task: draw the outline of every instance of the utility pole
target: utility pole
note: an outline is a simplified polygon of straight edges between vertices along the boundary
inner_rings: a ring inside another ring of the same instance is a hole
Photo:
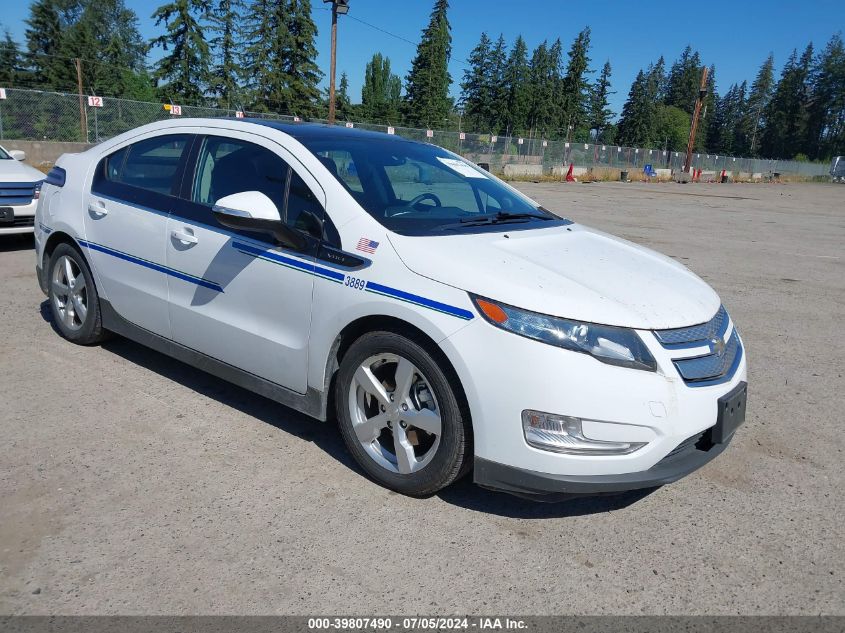
[[[82,64],[81,59],[77,58],[74,61],[76,69],[80,112],[80,120],[81,142],[88,142],[87,123],[87,114],[83,95],[82,68]]]
[[[324,2],[330,2],[332,6],[331,48],[329,90],[329,105],[328,122],[331,126],[335,123],[336,111],[336,89],[335,85],[336,67],[337,35],[337,16],[347,14],[349,9],[349,0],[324,0]]]
[[[686,174],[690,172],[693,149],[700,115],[703,101],[707,93],[707,84],[709,69],[705,66],[702,70],[702,74],[699,94],[696,100],[688,142],[686,157],[683,170]]]

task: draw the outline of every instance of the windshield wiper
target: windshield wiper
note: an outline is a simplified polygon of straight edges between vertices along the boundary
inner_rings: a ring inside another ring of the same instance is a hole
[[[494,215],[485,215],[480,217],[460,219],[460,223],[464,225],[479,225],[496,224],[530,219],[549,220],[553,220],[554,218],[542,215],[531,213],[513,213],[500,211]]]

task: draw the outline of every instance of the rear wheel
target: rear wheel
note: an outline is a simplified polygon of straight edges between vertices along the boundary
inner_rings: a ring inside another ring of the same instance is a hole
[[[460,407],[454,390],[446,374],[429,352],[412,340],[393,332],[378,332],[365,335],[352,344],[343,359],[336,384],[335,400],[338,420],[345,443],[358,463],[374,480],[387,487],[409,495],[420,496],[431,494],[450,484],[465,472],[469,457],[470,435],[469,422]]]
[[[103,328],[98,296],[90,270],[80,252],[71,245],[64,243],[57,246],[50,258],[48,268],[48,293],[53,320],[63,337],[75,343],[85,345],[98,343],[104,339],[105,333]]]

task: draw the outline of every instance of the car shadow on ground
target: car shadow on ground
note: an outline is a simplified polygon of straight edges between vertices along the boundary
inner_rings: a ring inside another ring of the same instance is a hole
[[[141,345],[119,336],[100,344],[102,349],[178,383],[202,395],[217,401],[283,431],[313,443],[338,462],[361,476],[366,477],[346,449],[334,419],[322,423],[294,410]],[[460,481],[435,495],[448,504],[469,510],[511,518],[535,519],[572,517],[609,512],[625,508],[650,494],[654,489],[635,491],[613,496],[576,498],[562,502],[544,503],[484,489],[473,484],[471,472]],[[52,317],[49,300],[40,303],[40,316],[59,334]]]
[[[604,496],[578,497],[562,501],[546,502],[523,498],[482,488],[474,484],[471,473],[459,482],[437,493],[442,500],[456,506],[475,511],[509,518],[532,519],[543,519],[564,518],[605,513],[624,509],[648,496],[657,489],[651,488]]]
[[[0,232],[0,253],[7,252],[11,252],[27,250],[34,250],[34,239],[32,234],[18,234],[4,235]]]

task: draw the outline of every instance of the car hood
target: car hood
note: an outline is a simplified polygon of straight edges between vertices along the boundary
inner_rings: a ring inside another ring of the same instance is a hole
[[[4,159],[0,161],[0,182],[8,182],[25,183],[41,181],[45,179],[45,175],[36,169],[19,161],[12,159]]]
[[[405,265],[415,273],[482,296],[528,310],[582,321],[644,329],[674,328],[705,322],[715,314],[720,304],[719,297],[704,281],[680,264],[651,250],[582,225],[572,224],[567,226],[463,235],[414,237],[390,234],[389,239]]]

